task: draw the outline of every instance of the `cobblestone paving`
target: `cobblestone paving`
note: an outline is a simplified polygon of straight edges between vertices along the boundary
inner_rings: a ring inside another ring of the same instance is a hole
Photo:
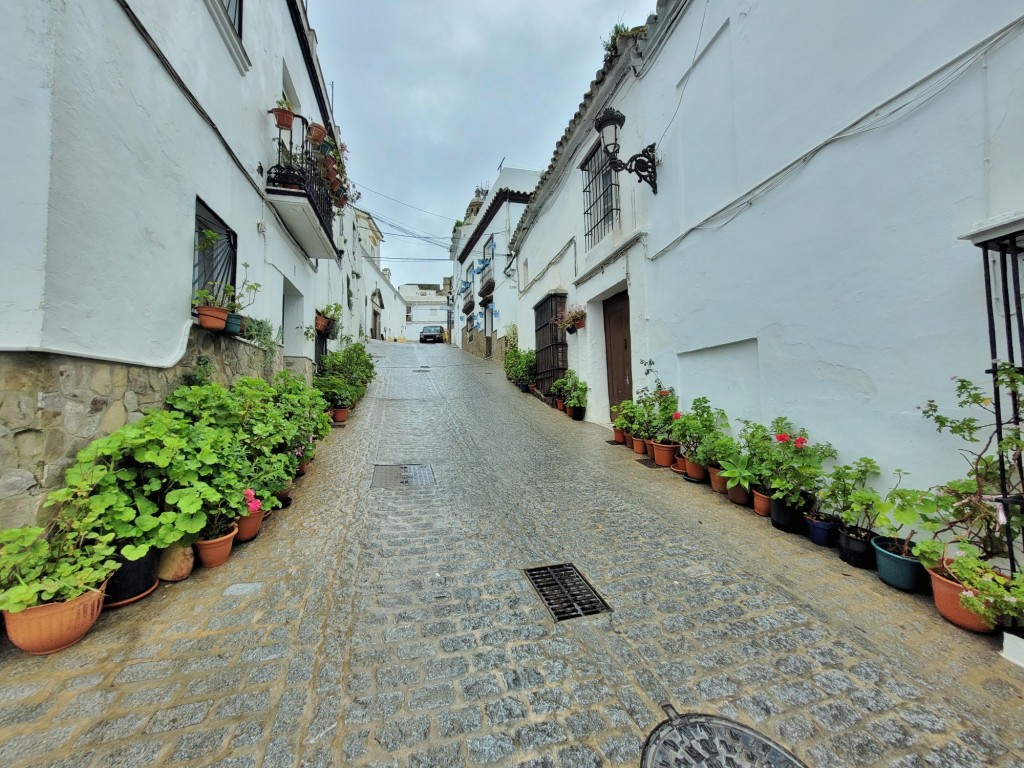
[[[25,766],[531,766],[637,765],[644,738],[664,717],[658,704],[731,717],[785,744],[810,766],[891,766],[895,768],[1024,767],[1024,673],[999,658],[997,639],[966,634],[939,619],[927,598],[901,594],[805,540],[776,532],[766,521],[664,471],[643,468],[627,450],[606,445],[610,431],[571,420],[508,385],[500,369],[448,347],[371,343],[381,374],[347,426],[333,431],[288,509],[276,513],[257,540],[238,547],[227,565],[163,587],[140,604],[105,613],[85,641],[54,657],[30,658],[0,640],[0,766]],[[521,568],[573,561],[613,606],[611,613],[556,624],[528,585]],[[397,490],[370,487],[374,464],[430,464],[436,482]]]

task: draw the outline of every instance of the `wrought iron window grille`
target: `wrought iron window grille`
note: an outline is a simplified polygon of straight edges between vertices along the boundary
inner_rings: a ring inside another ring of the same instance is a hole
[[[224,299],[223,285],[235,285],[237,256],[237,235],[201,199],[196,198],[192,293],[189,299],[194,299],[198,290],[209,290],[219,299]]]
[[[581,166],[584,176],[584,185],[583,196],[585,227],[585,245],[588,250],[598,243],[616,224],[619,212],[619,188],[617,176],[612,166],[611,159],[598,144],[591,152]]]

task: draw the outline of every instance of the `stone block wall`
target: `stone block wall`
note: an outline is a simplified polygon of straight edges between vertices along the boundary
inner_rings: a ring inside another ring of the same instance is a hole
[[[65,469],[72,464],[78,451],[92,440],[114,432],[124,424],[138,420],[144,412],[162,406],[166,397],[203,357],[209,360],[211,379],[227,385],[242,376],[271,375],[285,366],[280,348],[265,370],[265,352],[245,340],[193,327],[186,354],[177,365],[164,369],[44,353],[0,353],[0,528],[44,523],[51,515],[42,505],[48,492],[63,485]]]

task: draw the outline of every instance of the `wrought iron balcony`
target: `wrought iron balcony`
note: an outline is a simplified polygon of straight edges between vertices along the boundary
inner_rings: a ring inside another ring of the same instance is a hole
[[[471,293],[466,296],[464,303],[462,307],[462,314],[469,315],[475,307],[475,300]]]
[[[296,240],[312,259],[336,259],[337,253],[333,238],[332,188],[323,164],[323,154],[307,140],[308,124],[305,118],[296,113],[293,131],[279,130],[277,162],[267,171],[267,191],[269,199]],[[302,128],[297,131],[300,120]]]
[[[489,296],[493,293],[495,286],[495,282],[493,270],[493,264],[491,259],[487,259],[482,267],[481,276],[481,287],[478,293],[481,298]]]

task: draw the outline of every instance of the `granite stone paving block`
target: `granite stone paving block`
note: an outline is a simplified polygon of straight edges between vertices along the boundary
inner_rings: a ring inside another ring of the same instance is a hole
[[[606,443],[606,427],[575,422],[505,383],[499,367],[449,347],[370,342],[380,373],[343,429],[333,429],[306,475],[295,482],[292,507],[275,511],[258,538],[236,549],[226,565],[162,587],[132,607],[104,613],[84,641],[52,657],[28,658],[0,638],[0,764],[5,768],[215,766],[226,768],[527,766],[537,768],[637,765],[648,733],[666,718],[660,704],[734,718],[784,744],[813,768],[1024,768],[1024,676],[998,656],[998,639],[962,632],[938,617],[928,598],[895,592],[870,573],[844,567],[833,552],[784,533],[706,489],[635,465],[634,454]],[[523,575],[523,568],[573,561],[614,608],[614,613],[554,623]],[[424,487],[371,488],[373,465],[431,464],[435,483]]]

